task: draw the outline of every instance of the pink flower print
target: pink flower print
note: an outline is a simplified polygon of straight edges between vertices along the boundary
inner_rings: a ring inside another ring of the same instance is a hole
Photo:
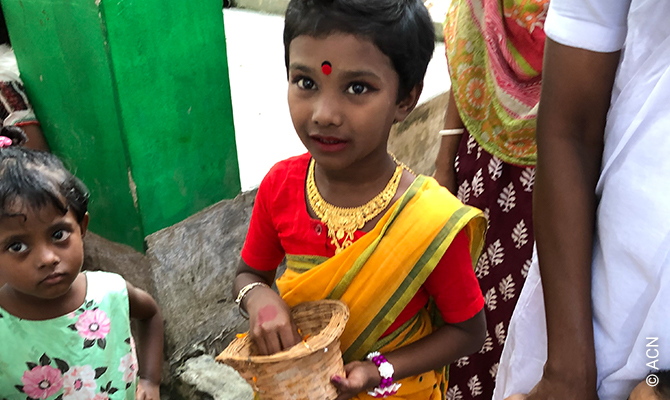
[[[99,393],[95,395],[96,396],[91,399],[93,400],[109,400],[109,397],[107,393]]]
[[[122,357],[120,361],[119,371],[123,373],[123,381],[127,384],[132,382],[136,380],[138,368],[137,361],[133,350],[131,352]]]
[[[136,345],[134,339],[135,338],[131,335],[128,339],[130,343],[131,349],[131,351],[135,358],[137,358],[136,355]]]
[[[75,325],[78,332],[81,337],[89,340],[104,339],[109,332],[111,323],[105,312],[99,309],[87,310],[80,315]]]
[[[96,387],[95,378],[96,373],[90,366],[86,365],[87,366],[77,366],[71,367],[69,371],[64,376],[64,400],[89,400],[94,396]]]
[[[21,380],[23,384],[23,392],[29,397],[35,399],[45,399],[57,393],[63,386],[63,378],[61,372],[56,368],[47,365],[45,366],[36,366],[29,371],[25,371]]]

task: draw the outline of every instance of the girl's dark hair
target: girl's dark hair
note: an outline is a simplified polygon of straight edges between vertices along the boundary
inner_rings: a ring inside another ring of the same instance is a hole
[[[0,5],[0,44],[11,44],[5,19],[1,4]]]
[[[323,37],[336,32],[351,34],[369,39],[379,48],[381,52],[390,58],[399,78],[398,101],[403,100],[417,84],[421,83],[434,50],[435,34],[433,24],[427,9],[420,0],[291,0],[286,11],[284,34],[285,60],[287,70],[289,65],[289,50],[291,41],[301,35],[316,37]]]
[[[25,135],[20,128],[10,127],[3,127],[0,135],[8,137],[14,142],[10,148],[0,148],[0,217],[20,215],[14,207],[18,204],[28,206],[34,209],[40,209],[48,205],[52,205],[64,214],[71,210],[74,214],[78,223],[81,223],[87,211],[89,196],[88,190],[82,182],[67,170],[59,159],[50,153],[28,149],[16,146],[25,142]]]
[[[654,388],[654,390],[659,399],[664,400],[670,400],[670,370],[661,370],[656,372],[652,372],[658,379],[658,384]]]

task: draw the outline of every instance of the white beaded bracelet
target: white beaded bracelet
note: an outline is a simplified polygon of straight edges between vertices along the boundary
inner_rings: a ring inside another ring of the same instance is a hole
[[[439,135],[442,136],[460,135],[464,133],[465,129],[463,128],[457,128],[455,129],[444,129],[439,131]]]
[[[380,385],[372,390],[367,392],[368,395],[375,398],[385,398],[389,396],[395,395],[403,384],[393,382],[394,369],[392,364],[388,362],[384,355],[376,351],[370,353],[366,356],[366,360],[373,362],[378,369],[381,379]]]

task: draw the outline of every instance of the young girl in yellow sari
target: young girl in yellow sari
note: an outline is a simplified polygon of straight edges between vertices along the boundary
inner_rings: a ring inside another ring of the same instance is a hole
[[[392,124],[404,120],[415,106],[422,89],[422,81],[434,48],[434,30],[429,16],[421,0],[291,0],[287,10],[284,37],[289,84],[288,99],[293,125],[309,153],[276,163],[260,185],[235,284],[235,292],[241,311],[249,313],[250,333],[262,353],[271,354],[288,348],[301,341],[288,308],[302,302],[327,298],[343,300],[350,309],[350,319],[341,339],[346,375],[330,378],[339,391],[338,400],[378,397],[413,400],[435,400],[444,398],[444,366],[463,356],[479,350],[485,338],[484,301],[472,268],[481,250],[486,223],[480,211],[464,205],[431,178],[414,174],[387,152],[387,140]],[[277,267],[285,256],[289,268],[277,281],[280,295],[270,289]]]

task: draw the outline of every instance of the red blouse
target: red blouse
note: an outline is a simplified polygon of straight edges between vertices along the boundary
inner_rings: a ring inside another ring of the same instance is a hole
[[[332,257],[336,252],[327,235],[327,228],[319,219],[312,219],[308,213],[305,197],[305,184],[310,155],[307,153],[278,162],[265,177],[259,187],[254,206],[249,229],[241,255],[246,264],[255,269],[265,271],[276,269],[286,254]],[[408,304],[384,335],[392,332],[410,319],[423,307],[427,304],[429,297],[433,297],[446,323],[461,323],[471,318],[483,308],[484,301],[478,281],[473,271],[467,235],[461,230],[457,235],[441,260],[415,296]],[[355,241],[367,233],[359,230],[354,235]]]

